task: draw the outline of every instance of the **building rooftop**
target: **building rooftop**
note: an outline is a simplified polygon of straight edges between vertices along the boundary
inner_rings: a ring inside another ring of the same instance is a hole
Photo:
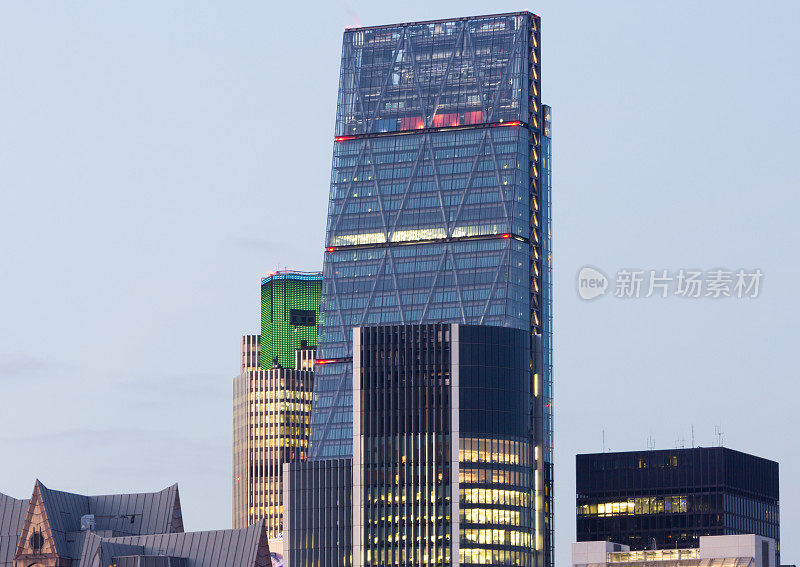
[[[314,271],[310,272],[293,270],[278,270],[280,271],[270,272],[268,275],[261,279],[261,286],[271,281],[286,280],[317,281],[322,281],[322,271]]]
[[[519,12],[512,12],[492,14],[487,14],[472,16],[437,19],[411,22],[401,22],[390,24],[386,24],[371,26],[355,26],[346,28],[345,33],[349,33],[354,32],[370,30],[377,30],[387,28],[408,27],[412,26],[433,24],[471,20],[475,20],[513,16],[529,15],[539,19],[539,16],[528,11],[521,11]]]
[[[180,560],[188,560],[191,567],[269,567],[269,550],[263,521],[242,530],[228,530],[184,533],[178,486],[174,485],[153,493],[90,496],[51,490],[37,479],[31,499],[21,500],[0,493],[0,567],[12,567],[16,562],[49,564],[53,561],[79,567],[115,564],[117,558],[144,557],[157,555],[175,558],[174,565],[182,564]],[[126,559],[119,562],[120,566],[139,564]]]
[[[706,536],[700,538],[699,547],[686,549],[660,549],[631,551],[629,546],[605,541],[597,541],[574,543],[572,547],[572,567],[775,567],[776,540],[752,534],[742,535]]]

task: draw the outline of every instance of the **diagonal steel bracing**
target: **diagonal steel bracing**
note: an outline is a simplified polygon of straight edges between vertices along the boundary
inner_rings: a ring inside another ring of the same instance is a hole
[[[443,267],[447,254],[446,247],[440,259],[432,285],[422,313],[419,322],[422,323],[425,319],[426,314],[430,305],[433,295],[435,291],[438,280],[442,272]]]
[[[456,264],[454,255],[451,249],[450,243],[445,245],[446,252],[448,252],[450,256],[456,291],[458,298],[461,312],[462,316],[462,323],[466,325],[466,315],[462,293],[460,284],[458,278],[458,270]]]
[[[453,221],[451,231],[447,236],[452,236],[452,229],[454,229],[459,221],[461,212],[468,196],[477,167],[478,164],[483,155],[483,152],[489,130],[484,128],[482,135],[475,158],[474,158],[466,184],[464,188],[462,196]]]
[[[389,253],[388,248],[383,248],[383,255],[379,264],[377,272],[369,295],[359,320],[359,326],[363,326],[369,309],[369,307],[377,287],[378,282],[381,278],[377,277],[383,272],[386,258]]]
[[[411,65],[412,72],[414,76],[414,81],[416,88],[420,111],[424,121],[427,123],[427,113],[425,100],[423,99],[421,86],[419,82],[419,74],[415,60],[415,56],[410,36],[406,33],[405,35],[406,39],[406,45],[408,50],[408,54]]]
[[[347,185],[345,195],[340,209],[330,229],[331,237],[338,231],[338,227],[352,193],[352,188],[354,181],[357,177],[363,156],[366,149],[366,140],[362,141],[362,145],[360,150],[349,181]],[[329,242],[328,244],[333,244]]]
[[[392,53],[393,63],[389,68],[381,88],[378,100],[374,110],[371,114],[371,117],[364,117],[369,119],[369,123],[366,126],[366,132],[372,132],[372,126],[378,118],[378,116],[385,92],[392,75],[399,50],[403,42],[405,35],[405,30],[404,28]]]
[[[483,88],[484,84],[480,72],[475,55],[472,36],[465,22],[464,26],[465,30],[464,39],[465,39],[464,50],[468,52],[473,66],[474,76],[476,83],[476,87],[478,91],[481,102],[481,109],[486,117],[489,114],[486,105],[488,98]]]
[[[423,135],[423,142],[420,146],[418,153],[413,165],[400,203],[396,215],[395,215],[393,227],[389,233],[389,242],[396,231],[397,225],[404,208],[407,197],[413,184],[416,179],[416,173],[424,154],[425,145],[424,141],[427,135]]]
[[[493,159],[498,189],[503,207],[505,219],[509,219],[509,231],[512,225],[507,202],[500,176],[500,169],[493,137],[490,132],[488,136],[491,154]],[[512,195],[514,190],[512,185]]]
[[[502,90],[503,82],[507,78],[509,69],[513,64],[520,41],[523,34],[520,30],[515,37],[510,56],[500,75],[498,82],[497,89],[495,93],[487,119],[490,122],[494,121],[494,117],[499,101]]]
[[[405,316],[403,312],[399,290],[399,286],[398,281],[396,275],[396,271],[393,256],[392,258],[391,250],[387,249],[387,254],[389,262],[389,266],[392,273],[392,277],[394,285],[394,289],[397,302],[397,306],[400,317],[401,324],[406,324]]]
[[[384,210],[380,186],[378,182],[378,178],[374,154],[372,153],[372,149],[370,141],[366,139],[365,144],[367,148],[368,160],[372,167],[372,173],[373,183],[382,221],[382,230],[387,243],[389,239],[388,226],[386,215]]]
[[[490,288],[488,297],[487,297],[483,312],[478,323],[479,325],[483,324],[493,298],[493,294],[497,284],[500,274],[506,267],[507,258],[509,255],[509,248],[506,248],[501,255],[499,265],[492,284]]]
[[[431,115],[426,122],[426,127],[431,127],[433,118],[438,110],[439,102],[442,94],[446,86],[452,64],[459,46],[463,40],[466,25],[462,23],[456,40],[455,45],[449,58],[437,92],[433,106]],[[463,50],[462,52],[462,59],[463,57]]]

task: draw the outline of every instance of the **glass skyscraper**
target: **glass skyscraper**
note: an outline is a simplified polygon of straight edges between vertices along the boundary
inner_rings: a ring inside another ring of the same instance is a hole
[[[540,73],[540,19],[532,13],[516,13],[352,29],[344,33],[323,276],[322,314],[312,410],[310,460],[350,458],[353,444],[352,381],[353,327],[366,326],[451,323],[515,328],[530,333],[531,435],[534,447],[531,494],[536,512],[534,545],[537,565],[552,565],[552,415],[549,109],[541,104]]]

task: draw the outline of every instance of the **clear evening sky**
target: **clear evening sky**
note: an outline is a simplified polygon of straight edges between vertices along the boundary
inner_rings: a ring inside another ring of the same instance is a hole
[[[90,493],[157,490],[179,481],[187,530],[230,526],[231,442],[231,380],[237,372],[240,335],[259,331],[259,277],[278,267],[321,268],[342,31],[346,25],[369,25],[529,9],[543,17],[543,101],[553,107],[557,561],[566,566],[575,532],[574,454],[607,448],[629,450],[690,444],[693,424],[698,445],[714,445],[716,425],[724,430],[724,445],[781,462],[783,562],[800,562],[800,510],[797,361],[800,302],[798,120],[800,2],[646,2],[464,1],[346,2],[70,1],[3,0],[0,8],[0,492],[27,498],[37,477],[53,488]],[[613,276],[618,269],[762,269],[764,276],[758,299],[578,299],[576,272],[588,263]]]

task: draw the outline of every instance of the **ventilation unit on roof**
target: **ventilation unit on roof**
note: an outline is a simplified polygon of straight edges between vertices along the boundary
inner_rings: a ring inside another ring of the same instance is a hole
[[[81,517],[81,531],[94,531],[96,528],[95,516],[92,514],[88,514]]]

